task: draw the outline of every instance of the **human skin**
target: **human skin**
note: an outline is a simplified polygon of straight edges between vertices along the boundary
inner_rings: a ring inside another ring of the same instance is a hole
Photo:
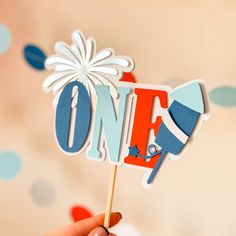
[[[105,214],[101,214],[69,225],[50,233],[47,234],[44,236],[91,236],[95,235],[100,236],[107,235],[106,231],[102,228],[98,226],[103,225],[104,221]],[[121,213],[117,212],[115,213],[111,213],[110,227],[112,227],[117,224],[118,224],[122,217]],[[109,236],[115,236],[114,234],[110,233]]]

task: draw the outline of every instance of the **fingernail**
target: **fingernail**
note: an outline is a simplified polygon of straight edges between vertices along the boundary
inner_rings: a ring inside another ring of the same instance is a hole
[[[87,236],[105,236],[109,235],[109,231],[103,226],[100,226],[96,228]]]

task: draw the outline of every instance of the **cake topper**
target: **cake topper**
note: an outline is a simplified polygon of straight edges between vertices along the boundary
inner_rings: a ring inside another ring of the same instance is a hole
[[[45,64],[47,69],[55,70],[43,83],[44,92],[52,92],[55,97],[53,103],[55,110],[55,136],[59,147],[65,154],[76,155],[85,150],[88,158],[97,161],[108,159],[112,166],[104,226],[108,227],[109,225],[117,166],[130,166],[145,169],[144,186],[151,186],[166,156],[174,159],[179,156],[193,134],[206,116],[207,104],[202,81],[195,80],[174,89],[166,86],[121,82],[120,80],[124,72],[131,72],[134,68],[134,63],[131,57],[116,55],[113,49],[109,48],[96,52],[96,42],[94,38],[88,38],[79,30],[72,32],[72,46],[61,42],[56,43],[55,48],[56,54],[48,57]]]

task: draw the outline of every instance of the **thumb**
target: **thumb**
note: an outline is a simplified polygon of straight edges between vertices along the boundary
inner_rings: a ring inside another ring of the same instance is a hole
[[[109,233],[109,232],[104,226],[100,226],[91,231],[89,235],[87,236],[117,236],[114,234]]]

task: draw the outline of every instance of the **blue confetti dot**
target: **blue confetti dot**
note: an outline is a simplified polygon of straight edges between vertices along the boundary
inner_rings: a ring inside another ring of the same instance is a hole
[[[6,151],[2,153],[0,153],[0,178],[7,179],[11,179],[17,176],[20,171],[22,167],[21,158],[15,153],[11,151]]]
[[[45,68],[44,64],[46,59],[46,56],[44,52],[38,47],[32,44],[29,44],[25,46],[23,53],[24,53],[24,57],[29,64],[30,65],[35,69],[40,70],[44,70]]]
[[[218,87],[214,89],[209,93],[209,97],[212,102],[220,106],[227,107],[232,107],[236,106],[236,89],[235,87],[225,86],[221,86],[223,87]]]
[[[0,24],[0,54],[2,54],[6,52],[9,48],[11,44],[11,34],[8,28],[4,25]]]

